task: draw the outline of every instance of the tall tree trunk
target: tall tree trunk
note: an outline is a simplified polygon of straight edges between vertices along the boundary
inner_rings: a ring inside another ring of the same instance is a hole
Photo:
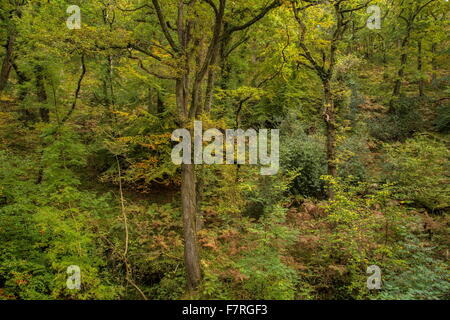
[[[398,76],[395,83],[394,87],[393,94],[394,97],[398,97],[400,95],[401,91],[401,87],[404,76],[406,66],[407,62],[407,54],[406,49],[407,51],[411,31],[410,30],[410,26],[408,26],[408,29],[406,34],[401,44],[401,52],[402,52],[400,60],[400,67],[398,71]]]
[[[388,80],[389,77],[388,72],[387,54],[387,48],[386,41],[383,37],[382,40],[383,61],[383,67],[384,71],[383,74],[383,78],[384,80]]]
[[[188,290],[192,291],[198,286],[201,280],[201,274],[197,236],[197,184],[194,164],[181,164],[181,188],[182,204],[183,226],[184,248],[184,260],[187,276]],[[180,119],[180,125],[185,127],[192,118],[189,115],[187,96],[187,85],[188,77],[184,76],[176,81],[176,98]]]
[[[46,105],[47,101],[47,94],[45,88],[43,70],[43,66],[38,64],[35,68],[36,84],[36,92],[39,105],[39,113],[42,121],[46,123],[49,123],[50,119],[48,106]]]
[[[156,108],[156,104],[154,100],[154,88],[150,86],[148,89],[148,96],[147,101],[148,105],[147,106],[147,110],[150,114],[155,115],[157,114]]]
[[[108,66],[107,64],[108,70],[108,78],[110,93],[111,97],[110,102],[113,109],[114,111],[115,105],[115,95],[114,91],[113,74],[113,57],[110,55],[108,55]]]
[[[400,49],[402,54],[401,53],[400,62],[400,69],[398,70],[397,79],[394,86],[393,96],[396,97],[400,96],[400,94],[402,86],[403,77],[405,76],[405,72],[406,64],[408,60],[408,55],[407,51],[408,49],[409,39],[411,36],[412,25],[412,21],[408,21],[407,24],[408,23],[406,27],[406,34],[401,43]]]
[[[216,72],[215,68],[218,66],[216,64],[220,58],[219,56],[220,52],[221,49],[224,44],[220,43],[218,43],[213,50],[213,51],[207,78],[207,84],[205,94],[205,101],[203,109],[206,113],[210,113],[213,101],[213,97],[214,87]],[[230,37],[226,37],[227,40]]]
[[[197,230],[196,226],[197,214],[195,168],[193,164],[182,164],[181,168],[182,170],[182,182],[181,189],[183,213],[184,241],[185,241],[184,250],[184,258],[188,281],[188,288],[191,290],[195,289],[200,283],[201,277],[198,248],[197,243]]]
[[[210,113],[212,105],[213,99],[214,84],[215,78],[215,71],[212,67],[208,73],[207,85],[206,89],[205,98],[204,112]]]
[[[156,110],[157,114],[162,114],[164,111],[164,102],[161,96],[161,95],[160,91],[157,91],[157,101]]]
[[[227,48],[227,44],[230,42],[229,37],[225,37],[223,41],[221,42],[219,50],[220,60],[220,89],[225,90],[229,88],[230,75],[232,71],[232,66],[230,62],[229,64],[227,53],[226,54]]]
[[[152,87],[149,87],[148,103],[148,108],[147,108],[150,113],[157,116],[163,113],[164,111],[164,102],[161,96],[161,95],[160,91]]]
[[[202,99],[202,94],[201,83],[198,89],[198,92],[196,96],[197,101],[195,111],[195,118],[199,118],[202,114],[204,110],[203,107],[204,107]]]
[[[397,97],[400,95],[401,89],[402,81],[404,77],[404,74],[407,61],[407,55],[406,53],[402,53],[401,58],[401,63],[400,68],[398,72],[398,76],[395,83],[394,87],[393,96]]]
[[[432,71],[432,83],[433,85],[436,83],[437,75],[437,61],[436,57],[437,49],[437,43],[433,41],[431,50],[432,52]]]
[[[18,78],[19,90],[18,99],[19,103],[24,101],[26,97],[28,92],[24,84],[30,80],[25,73],[21,71],[15,62],[11,63],[15,71]],[[29,122],[34,122],[37,120],[36,117],[35,113],[25,107],[25,106],[21,105],[20,112],[21,113],[20,120],[24,122],[27,126]]]
[[[424,91],[425,87],[425,83],[424,82],[422,73],[423,69],[422,52],[422,41],[420,38],[418,41],[418,63],[417,67],[419,75],[418,85],[419,89],[419,95],[420,97],[424,97],[425,95]]]
[[[334,178],[338,177],[337,176],[336,151],[336,117],[334,107],[334,103],[331,90],[331,86],[329,80],[325,80],[323,83],[324,96],[325,104],[324,117],[326,128],[326,136],[327,140],[326,144],[327,154],[327,167],[328,175]],[[334,199],[334,192],[330,187],[328,190],[328,199]]]
[[[13,58],[15,37],[14,33],[8,36],[8,38],[7,43],[5,47],[6,47],[6,51],[5,56],[3,60],[0,72],[0,93],[4,90],[7,84],[12,66],[13,62]]]

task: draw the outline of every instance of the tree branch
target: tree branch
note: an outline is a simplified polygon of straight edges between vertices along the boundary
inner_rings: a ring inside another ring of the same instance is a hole
[[[84,53],[83,55],[82,53],[81,58],[82,71],[81,73],[77,83],[77,87],[75,93],[74,100],[72,103],[71,109],[69,111],[66,115],[62,120],[61,123],[64,123],[69,119],[76,107],[76,104],[78,99],[79,93],[81,89],[81,84],[83,80],[86,73],[86,69],[84,57]]]
[[[178,47],[175,43],[168,29],[167,25],[165,21],[164,15],[160,6],[158,0],[152,0],[153,5],[156,11],[158,18],[162,31],[170,45],[175,52],[179,52],[179,48]]]
[[[242,24],[244,25],[232,27],[226,31],[229,34],[234,33],[234,32],[243,30],[251,26],[263,18],[270,11],[275,8],[279,7],[281,4],[280,0],[274,0],[270,5],[262,9],[260,13],[252,19],[246,23]]]

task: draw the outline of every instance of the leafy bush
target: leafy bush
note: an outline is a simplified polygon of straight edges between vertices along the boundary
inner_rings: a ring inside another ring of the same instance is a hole
[[[450,203],[449,162],[450,153],[446,146],[446,142],[439,138],[429,135],[422,134],[408,140],[403,144],[386,145],[387,157],[387,164],[385,168],[386,179],[396,185],[397,195],[399,199],[411,201],[417,204],[433,210],[448,207]]]
[[[247,217],[240,219],[239,223],[234,222],[226,227],[222,225],[220,229],[210,227],[209,230],[202,230],[200,240],[204,249],[202,255],[202,261],[205,277],[198,294],[199,298],[214,299],[294,299],[296,285],[298,281],[298,277],[294,269],[286,262],[287,248],[293,244],[298,232],[284,225],[286,210],[278,206],[255,222],[250,221]]]
[[[250,252],[237,263],[239,270],[247,279],[243,283],[242,287],[247,293],[247,297],[252,299],[273,300],[291,300],[295,298],[295,289],[297,278],[295,271],[286,265],[282,263],[277,252],[269,247],[262,247]]]
[[[0,207],[0,284],[6,295],[22,299],[111,299],[119,296],[123,287],[112,284],[111,274],[106,270],[106,262],[102,257],[103,249],[96,236],[97,219],[110,213],[109,196],[100,196],[78,189],[80,183],[73,171],[85,163],[86,151],[71,128],[62,128],[57,134],[47,137],[47,147],[43,150],[40,165],[45,166],[44,171],[33,165],[29,158],[5,152],[0,152],[0,189],[5,196],[7,202]],[[77,265],[81,268],[82,286],[81,290],[70,290],[66,287],[67,275],[66,270],[69,265]]]
[[[398,243],[403,240],[405,236],[412,233],[411,221],[418,218],[409,216],[407,211],[395,202],[389,201],[393,191],[391,185],[375,186],[364,183],[355,184],[325,176],[326,181],[334,189],[335,199],[320,206],[326,211],[324,216],[313,218],[303,213],[298,223],[300,235],[297,244],[292,250],[292,254],[298,265],[303,266],[300,270],[302,285],[297,292],[301,297],[312,299],[364,299],[375,298],[379,292],[369,291],[366,284],[368,275],[366,273],[367,267],[374,264],[378,266],[383,270],[393,270],[397,268],[399,259],[397,253]]]
[[[436,129],[440,132],[445,133],[449,133],[450,131],[450,107],[448,104],[444,104],[437,108],[437,112],[435,122]]]
[[[300,132],[294,137],[290,137],[283,142],[280,151],[281,161],[281,168],[286,171],[289,170],[295,170],[299,173],[292,183],[291,192],[306,197],[314,197],[321,198],[324,194],[324,185],[322,180],[320,179],[322,175],[326,174],[326,155],[323,142],[316,136],[309,136],[304,133]]]
[[[399,243],[400,250],[396,256],[397,261],[402,261],[401,267],[394,268],[394,270],[388,268],[386,274],[383,278],[383,289],[376,299],[389,300],[448,300],[450,297],[450,282],[448,278],[448,274],[447,265],[442,261],[433,257],[433,248],[424,247],[420,242],[418,238],[411,234],[409,234],[404,242]]]
[[[369,123],[369,128],[372,136],[383,141],[390,141],[403,140],[422,130],[424,126],[423,116],[420,110],[420,101],[416,98],[402,97],[392,103],[393,104],[388,113],[377,118],[370,122]]]
[[[369,153],[367,134],[365,132],[358,128],[356,132],[353,132],[346,137],[342,139],[338,146],[338,173],[340,177],[346,180],[350,180],[357,182],[365,181],[368,177],[367,160]]]

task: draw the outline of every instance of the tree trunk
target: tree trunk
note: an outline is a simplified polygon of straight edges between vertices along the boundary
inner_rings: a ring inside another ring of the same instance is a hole
[[[197,232],[201,230],[204,226],[203,221],[203,217],[201,209],[201,204],[203,192],[204,182],[203,175],[204,171],[203,166],[198,166],[200,167],[197,167],[198,174],[196,176],[196,202],[197,206],[196,225],[196,230]]]
[[[4,90],[7,84],[12,66],[13,62],[13,53],[14,49],[15,35],[9,35],[7,41],[5,57],[4,57],[0,73],[0,93]]]
[[[221,42],[219,50],[220,57],[220,88],[223,90],[227,90],[229,86],[230,76],[230,75],[232,71],[232,65],[229,63],[228,58],[226,54],[227,46],[229,40],[230,39],[226,38]]]
[[[114,111],[115,105],[115,97],[113,79],[113,58],[110,54],[108,57],[108,66],[107,64],[108,70],[108,78],[110,93],[111,97],[110,102],[113,109]]]
[[[436,54],[437,50],[437,44],[435,41],[432,45],[431,51],[432,51],[432,72],[432,84],[435,85],[437,77],[437,72],[436,74],[437,68]]]
[[[420,97],[424,97],[425,95],[424,91],[425,85],[423,78],[422,71],[423,71],[422,52],[422,41],[420,40],[418,40],[418,67],[417,65],[419,76],[418,84],[419,90],[419,95]]]
[[[208,75],[207,86],[206,90],[205,99],[204,111],[208,113],[210,113],[212,105],[213,100],[213,96],[215,76],[215,71],[212,69],[210,69]]]
[[[40,64],[35,67],[36,83],[36,92],[39,105],[39,113],[42,121],[46,123],[49,123],[50,119],[49,114],[49,110],[47,106],[46,107],[47,99],[47,94],[45,89],[43,72],[43,68]]]
[[[401,87],[404,76],[407,60],[407,52],[406,52],[408,45],[411,32],[410,30],[410,26],[408,26],[407,32],[405,36],[405,37],[401,43],[401,52],[402,52],[400,60],[400,68],[398,72],[398,76],[394,86],[393,94],[394,98],[399,96],[401,91]]]
[[[154,100],[154,89],[151,87],[149,87],[148,90],[148,96],[147,101],[148,105],[147,106],[147,110],[150,114],[155,115],[157,114],[156,108],[156,104]]]
[[[197,189],[196,183],[195,164],[181,164],[181,188],[182,204],[183,226],[184,248],[184,260],[187,276],[188,291],[192,291],[198,286],[201,280],[201,273],[199,257],[199,252],[197,242],[197,197],[196,193]],[[185,75],[176,81],[176,99],[179,115],[180,125],[186,127],[187,123],[192,118],[188,116],[189,112],[187,104],[187,85],[188,77]]]
[[[148,97],[148,105],[147,109],[150,114],[157,116],[163,113],[164,111],[164,102],[162,99],[160,91],[152,87],[149,87],[148,92],[149,92]]]
[[[383,74],[383,78],[384,80],[388,80],[389,77],[388,72],[387,52],[387,48],[386,41],[383,37],[382,43],[383,59],[383,67],[384,71]]]
[[[326,136],[327,140],[326,144],[327,150],[327,163],[328,175],[334,178],[338,177],[337,176],[336,153],[336,117],[334,107],[334,103],[331,90],[330,82],[327,80],[323,82],[324,97],[325,103],[324,118],[326,126]],[[334,192],[330,187],[328,190],[328,197],[330,200],[334,199]]]
[[[157,91],[157,103],[156,110],[157,114],[161,114],[163,113],[165,108],[164,106],[164,102],[159,91]]]
[[[26,87],[23,85],[30,80],[25,73],[20,70],[16,63],[13,62],[12,65],[16,73],[18,78],[19,90],[18,99],[20,107],[21,106],[20,110],[21,116],[18,118],[22,121],[27,125],[31,122],[35,122],[36,120],[36,115],[30,110],[25,107],[22,103],[25,99],[28,93]]]
[[[216,73],[215,69],[217,61],[219,57],[219,49],[221,46],[221,44],[217,44],[214,49],[212,56],[211,62],[211,66],[209,69],[208,73],[206,90],[205,95],[205,101],[204,108],[203,108],[206,113],[210,113],[213,101],[214,84],[215,80],[215,73]]]
[[[398,77],[395,83],[393,94],[396,98],[397,97],[400,95],[402,82],[404,75],[405,68],[407,60],[407,55],[406,53],[402,53],[401,58],[401,64],[400,68],[398,72]]]
[[[182,164],[181,168],[182,170],[182,181],[181,190],[182,198],[183,216],[184,238],[185,243],[184,248],[184,257],[189,290],[193,290],[199,285],[201,278],[198,249],[197,244],[196,223],[197,215],[195,169],[193,164]]]

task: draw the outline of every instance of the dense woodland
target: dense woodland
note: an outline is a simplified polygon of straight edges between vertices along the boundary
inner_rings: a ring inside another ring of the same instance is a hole
[[[442,0],[129,0],[0,0],[0,299],[279,299],[283,300],[342,299],[449,299],[450,134],[449,2]],[[171,132],[179,128],[193,129],[194,120],[202,121],[204,129],[280,129],[280,169],[276,175],[261,175],[258,165],[173,164]],[[370,265],[381,268],[382,289],[370,291],[366,284]],[[67,288],[67,267],[75,265],[81,269],[81,289]],[[80,7],[81,25],[68,28],[73,11],[71,5]]]

